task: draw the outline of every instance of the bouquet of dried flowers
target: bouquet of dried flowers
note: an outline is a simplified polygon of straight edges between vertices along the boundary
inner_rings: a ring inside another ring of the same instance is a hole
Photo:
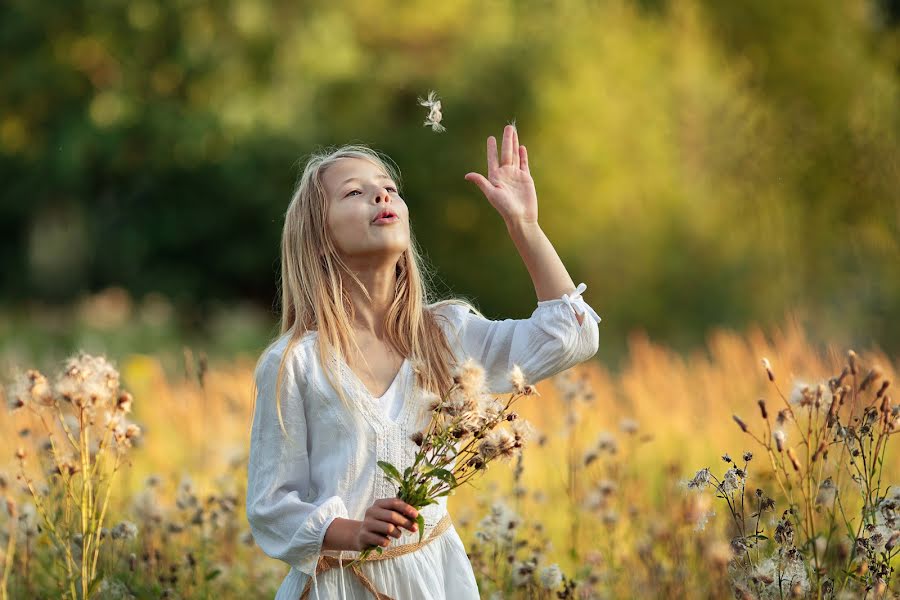
[[[102,527],[109,503],[113,478],[133,441],[140,436],[141,430],[136,424],[127,422],[126,415],[131,411],[133,399],[128,392],[120,389],[119,373],[105,358],[81,353],[69,359],[53,383],[37,370],[29,369],[13,383],[7,394],[8,408],[14,412],[29,410],[39,418],[48,435],[38,455],[51,486],[37,485],[26,471],[27,450],[21,446],[16,452],[19,468],[18,479],[24,481],[53,544],[62,556],[66,574],[66,595],[73,600],[90,598],[102,579],[97,575],[100,546],[106,531]],[[15,506],[9,506],[10,515],[15,514]],[[6,571],[3,576],[4,588],[8,575]]]
[[[437,503],[437,498],[450,495],[454,489],[484,472],[488,464],[495,459],[509,459],[520,453],[532,430],[529,423],[510,410],[514,402],[524,396],[539,395],[533,385],[527,384],[519,366],[515,365],[508,375],[513,391],[507,400],[501,401],[485,391],[483,368],[472,359],[467,359],[454,376],[452,385],[442,398],[435,396],[428,407],[431,417],[425,430],[413,434],[412,439],[419,447],[412,465],[407,466],[402,472],[394,465],[385,461],[378,461],[378,465],[398,487],[397,497],[417,509]],[[352,564],[364,561],[373,550],[380,554],[385,550],[380,546],[370,546],[362,551]],[[417,519],[420,542],[424,534],[424,517],[420,512]]]

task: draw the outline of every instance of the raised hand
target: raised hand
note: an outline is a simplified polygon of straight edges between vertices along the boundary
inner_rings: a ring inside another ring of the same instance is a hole
[[[507,125],[504,130],[502,148],[498,162],[496,139],[492,136],[487,137],[487,178],[478,173],[472,172],[466,174],[465,179],[474,183],[478,186],[492,205],[500,214],[508,225],[515,223],[537,223],[538,213],[536,189],[529,170],[526,147],[519,144],[517,129],[512,125]]]

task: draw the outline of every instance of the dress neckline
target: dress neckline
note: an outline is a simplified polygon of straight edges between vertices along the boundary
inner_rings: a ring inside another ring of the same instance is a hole
[[[377,397],[372,394],[342,357],[335,356],[334,358],[347,380],[360,394],[352,394],[357,397],[362,410],[371,418],[383,423],[398,426],[402,425],[409,409],[410,385],[406,385],[402,392],[399,410],[395,419],[390,419],[376,404],[396,387],[407,374],[410,363],[408,356],[404,358],[391,384],[382,396]]]
[[[401,364],[387,389],[380,396],[376,396],[369,390],[344,359],[341,359],[342,365],[355,382],[366,394],[370,398],[377,401],[385,397],[397,384],[406,366],[408,360],[405,356],[401,363]]]

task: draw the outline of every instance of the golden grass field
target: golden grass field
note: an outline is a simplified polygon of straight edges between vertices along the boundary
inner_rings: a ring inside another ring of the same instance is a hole
[[[476,484],[462,487],[448,500],[451,513],[470,554],[485,598],[770,597],[790,597],[790,588],[774,593],[771,584],[736,574],[734,535],[726,500],[691,490],[684,483],[705,466],[718,476],[728,468],[720,456],[753,452],[744,495],[749,503],[758,486],[777,501],[777,508],[760,519],[767,531],[775,527],[785,507],[765,451],[732,418],[737,414],[757,436],[768,439],[756,401],[765,399],[772,413],[785,406],[774,385],[789,397],[802,381],[814,385],[840,373],[847,361],[847,348],[812,348],[796,324],[789,323],[775,332],[713,332],[704,351],[685,357],[637,335],[630,340],[630,354],[617,374],[592,361],[537,385],[540,395],[517,400],[517,412],[536,429],[519,462],[496,462]],[[251,543],[243,507],[255,356],[242,356],[198,370],[198,362],[187,350],[177,369],[165,369],[159,356],[131,355],[115,359],[124,388],[134,396],[131,419],[142,431],[113,481],[109,511],[102,525],[110,531],[122,520],[137,525],[137,535],[104,535],[99,569],[107,581],[95,589],[98,597],[271,598],[289,567],[264,555]],[[57,597],[63,593],[63,571],[37,515],[28,506],[32,499],[18,478],[17,448],[27,450],[26,469],[37,483],[46,481],[37,465],[43,424],[30,411],[17,409],[0,420],[0,468],[8,501],[20,518],[0,517],[0,565],[9,565],[5,590],[10,598]],[[869,587],[870,597],[892,597],[900,587],[895,571],[870,581],[859,557],[848,556],[835,541],[834,559],[856,575],[831,594]],[[883,381],[895,380],[897,364],[877,350],[856,348],[863,370],[877,364]],[[882,492],[900,479],[896,447],[883,454]],[[828,597],[828,583],[801,590],[810,597]],[[758,569],[765,563],[761,546],[745,553]],[[816,527],[826,527],[828,510],[808,513]],[[768,379],[761,359],[769,360],[776,383]],[[16,538],[13,562],[8,561],[10,533]],[[805,460],[798,438],[787,440]],[[559,585],[560,572],[575,588]],[[808,469],[822,480],[820,465]],[[820,551],[823,563],[833,550]],[[887,561],[896,566],[896,552]]]

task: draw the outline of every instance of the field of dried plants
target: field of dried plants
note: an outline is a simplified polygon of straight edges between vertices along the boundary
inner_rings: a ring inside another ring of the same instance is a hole
[[[900,424],[898,405],[891,397],[898,364],[875,349],[812,348],[797,325],[789,323],[776,332],[713,332],[704,351],[687,357],[635,335],[630,341],[630,355],[617,373],[594,361],[537,384],[538,394],[519,399],[516,410],[533,428],[522,454],[496,464],[451,495],[448,506],[468,550],[484,598],[893,598],[900,590],[897,568],[900,549],[900,466],[895,440]],[[246,461],[249,439],[253,356],[208,364],[186,350],[177,370],[166,369],[160,357],[130,354],[110,362],[78,355],[56,373],[21,372],[3,383],[8,412],[0,422],[0,494],[6,498],[0,522],[0,586],[3,598],[145,598],[272,597],[288,567],[263,555],[253,543],[244,514]],[[63,414],[55,414],[54,394],[66,396]]]

